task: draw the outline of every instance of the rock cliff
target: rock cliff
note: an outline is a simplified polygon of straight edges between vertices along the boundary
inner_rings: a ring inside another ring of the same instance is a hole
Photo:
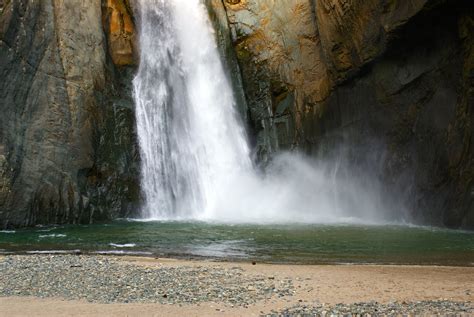
[[[13,0],[3,2],[0,20],[0,100],[1,115],[0,120],[0,227],[30,225],[41,223],[85,223],[129,214],[138,200],[137,153],[135,142],[134,120],[130,89],[133,59],[133,38],[132,21],[123,1],[107,1],[77,2],[58,0],[30,1],[23,0]]]

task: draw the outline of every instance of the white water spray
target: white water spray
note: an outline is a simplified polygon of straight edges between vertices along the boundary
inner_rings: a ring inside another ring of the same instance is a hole
[[[134,80],[134,95],[136,103],[137,126],[142,162],[142,186],[145,200],[143,216],[149,219],[192,219],[237,222],[344,222],[351,221],[374,222],[381,220],[383,205],[378,194],[374,194],[372,188],[347,176],[342,176],[331,164],[310,162],[302,157],[288,154],[277,157],[264,175],[257,174],[251,163],[249,149],[244,130],[238,118],[232,90],[221,63],[213,32],[204,5],[198,0],[141,0],[140,57],[139,70]]]

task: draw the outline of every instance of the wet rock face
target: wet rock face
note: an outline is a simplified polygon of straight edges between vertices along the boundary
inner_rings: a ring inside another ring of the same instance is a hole
[[[102,13],[101,3],[78,5],[68,1],[53,0],[43,1],[16,1],[6,1],[0,20],[0,76],[4,79],[0,83],[0,104],[2,115],[0,119],[0,226],[32,225],[39,223],[76,223],[110,218],[115,214],[122,214],[128,210],[127,204],[134,199],[120,198],[118,193],[133,191],[136,155],[135,151],[133,110],[129,100],[120,97],[119,87],[123,77],[110,61],[110,57],[104,45],[105,39],[101,17]],[[127,185],[117,181],[124,179],[124,175],[129,175]],[[105,195],[109,195],[107,202],[99,200]],[[117,155],[112,154],[118,147],[122,147]]]
[[[335,0],[292,1],[283,5],[271,0],[224,2],[241,70],[249,109],[249,121],[255,132],[257,157],[265,162],[275,151],[297,148],[316,154],[341,144],[351,149],[354,160],[364,160],[362,148],[374,152],[373,144],[378,144],[384,164],[381,171],[390,187],[397,191],[413,211],[413,218],[421,222],[456,227],[474,227],[472,86],[472,38],[473,12],[468,0],[454,2],[417,0],[413,1],[359,1]]]

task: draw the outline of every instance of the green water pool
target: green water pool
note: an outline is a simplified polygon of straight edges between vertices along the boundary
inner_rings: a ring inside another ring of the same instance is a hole
[[[155,256],[184,257],[202,257],[232,260],[320,264],[327,263],[358,263],[459,265],[468,266],[474,265],[474,232],[435,228],[391,225],[296,225],[265,225],[243,224],[235,225],[198,222],[146,222],[122,220],[106,224],[56,226],[12,231],[0,231],[0,253],[75,252],[89,253],[132,254]]]

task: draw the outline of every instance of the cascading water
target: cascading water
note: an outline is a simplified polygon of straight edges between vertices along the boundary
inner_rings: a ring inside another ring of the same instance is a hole
[[[145,198],[144,215],[149,218],[194,217],[215,207],[217,191],[228,178],[237,173],[247,173],[251,168],[249,150],[244,131],[237,119],[232,89],[225,75],[204,6],[197,0],[144,0],[140,2],[141,14],[140,44],[141,50],[139,71],[134,80],[134,93],[136,104],[137,125],[142,161],[142,186]]]
[[[263,175],[253,169],[245,133],[236,113],[233,93],[222,66],[211,26],[204,5],[198,0],[140,0],[141,17],[140,40],[141,51],[139,70],[134,80],[134,95],[136,103],[137,126],[142,162],[142,185],[145,201],[143,216],[149,219],[193,219],[238,222],[385,222],[390,213],[379,183],[366,175],[354,172],[348,165],[340,164],[340,159],[312,161],[295,154],[284,154],[276,157]],[[401,215],[399,206],[391,201],[390,205]]]

